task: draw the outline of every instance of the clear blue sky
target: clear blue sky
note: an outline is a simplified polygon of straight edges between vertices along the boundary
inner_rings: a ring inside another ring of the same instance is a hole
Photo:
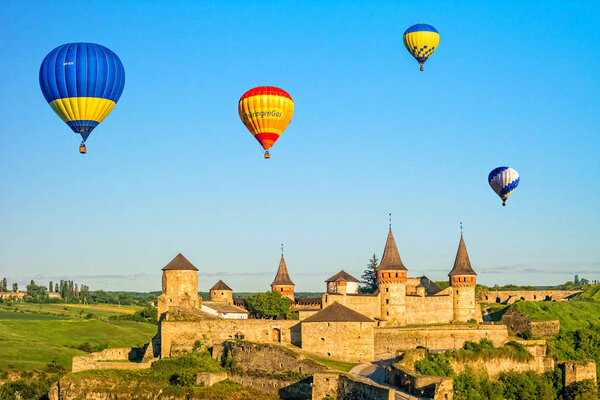
[[[480,283],[557,284],[578,275],[600,280],[600,8],[598,1],[464,2],[433,1],[375,2],[270,2],[264,1],[64,2],[4,1],[0,18],[0,275],[20,282],[68,279],[109,290],[160,290],[160,269],[180,251],[199,269],[201,291],[210,288],[220,277],[236,291],[267,290],[278,264],[280,243],[284,241],[287,265],[298,290],[324,290],[323,280],[342,268],[358,277],[372,253],[381,256],[387,231],[387,214],[392,211],[394,235],[410,277],[426,274],[433,279],[447,279],[459,241],[459,221],[463,221],[467,248]],[[119,55],[127,72],[124,92],[115,109],[90,136],[87,156],[77,153],[78,137],[53,113],[41,94],[37,77],[41,61],[55,46],[76,40],[104,44]],[[274,85],[289,91],[295,102],[295,116],[265,162],[259,146],[239,120],[236,102],[245,91],[258,85]],[[402,45],[403,30],[419,21],[434,25],[441,34],[440,46],[421,71]],[[513,166],[521,175],[521,184],[504,208],[487,184],[487,172],[500,165]]]

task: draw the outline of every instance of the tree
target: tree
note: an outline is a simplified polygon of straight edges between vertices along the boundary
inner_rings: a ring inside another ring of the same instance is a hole
[[[30,283],[30,284],[26,286],[27,294],[30,295],[33,299],[38,300],[42,297],[46,297],[46,287],[37,285],[35,283],[32,279]]]
[[[286,297],[282,296],[279,292],[272,291],[264,293],[258,293],[248,297],[246,300],[246,305],[248,309],[255,317],[267,319],[282,318],[288,318],[290,314],[290,305],[291,301]]]
[[[0,282],[0,292],[6,292],[7,290],[7,280],[5,276]]]
[[[377,280],[377,275],[376,270],[378,266],[379,259],[377,257],[375,253],[370,259],[362,276],[361,275],[360,288],[361,293],[372,293],[376,291],[378,287]]]
[[[53,282],[51,281],[49,282],[48,291],[51,292],[53,291]]]
[[[54,292],[59,292],[59,287],[58,283],[55,283],[54,290]]]
[[[13,292],[18,292],[18,285],[17,283],[13,283],[12,288],[13,288]]]
[[[580,283],[580,281],[578,275],[575,275],[574,282],[575,285],[579,285]]]

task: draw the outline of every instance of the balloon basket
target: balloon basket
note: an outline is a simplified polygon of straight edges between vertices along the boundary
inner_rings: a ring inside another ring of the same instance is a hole
[[[270,155],[268,151],[266,153],[265,151],[264,158],[265,159],[270,159],[271,156]]]
[[[84,143],[83,143],[79,146],[79,150],[80,154],[86,154],[86,147]]]

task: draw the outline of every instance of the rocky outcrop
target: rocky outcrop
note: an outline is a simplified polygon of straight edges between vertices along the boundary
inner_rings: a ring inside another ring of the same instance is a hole
[[[516,334],[524,334],[528,333],[534,336],[551,336],[559,334],[560,325],[560,321],[558,320],[532,321],[528,315],[522,312],[515,310],[508,310],[502,317],[502,323],[510,327]]]

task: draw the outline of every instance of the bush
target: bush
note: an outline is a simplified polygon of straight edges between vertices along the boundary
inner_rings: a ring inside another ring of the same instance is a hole
[[[592,379],[586,379],[579,382],[573,384],[568,387],[566,391],[566,400],[598,400],[598,389]]]
[[[415,362],[414,366],[416,371],[422,375],[435,376],[451,377],[455,375],[455,373],[450,363],[449,357],[445,354],[437,354],[427,353],[425,358]]]
[[[98,352],[108,348],[108,344],[91,345],[90,343],[86,342],[85,342],[76,347],[79,350],[89,353]]]

